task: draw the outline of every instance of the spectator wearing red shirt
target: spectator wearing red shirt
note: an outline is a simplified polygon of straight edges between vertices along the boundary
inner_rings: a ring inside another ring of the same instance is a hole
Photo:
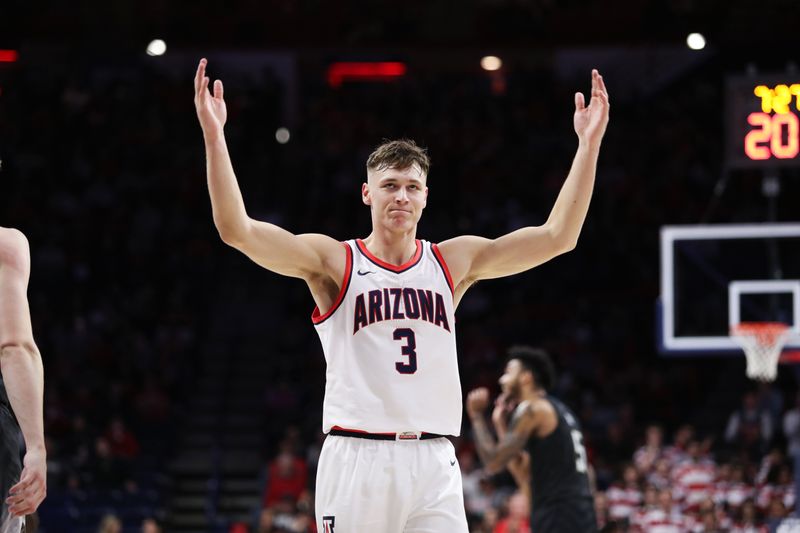
[[[528,497],[518,490],[508,499],[508,516],[499,521],[495,527],[493,533],[531,533],[530,524],[530,514]]]
[[[307,467],[304,461],[287,451],[282,451],[270,464],[268,468],[268,482],[264,500],[264,507],[270,507],[289,498],[295,504],[307,486]]]

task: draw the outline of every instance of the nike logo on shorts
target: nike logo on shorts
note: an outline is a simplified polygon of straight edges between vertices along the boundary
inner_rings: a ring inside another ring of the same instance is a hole
[[[457,460],[452,460],[451,462],[450,460],[450,465],[453,466],[455,465],[456,461]]]

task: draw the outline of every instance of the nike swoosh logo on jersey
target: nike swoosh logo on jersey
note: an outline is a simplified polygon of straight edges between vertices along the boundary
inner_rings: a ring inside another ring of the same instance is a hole
[[[450,460],[450,465],[453,466],[454,466],[456,462],[457,461],[453,460],[451,462]]]
[[[363,276],[368,274],[375,273],[374,271],[367,271],[363,272],[359,270],[357,272],[358,275]]]

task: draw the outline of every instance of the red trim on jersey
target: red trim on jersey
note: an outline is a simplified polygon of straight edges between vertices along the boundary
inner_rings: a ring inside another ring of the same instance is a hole
[[[314,325],[318,325],[332,315],[334,311],[338,308],[343,300],[349,286],[352,274],[352,251],[350,246],[346,243],[342,243],[346,250],[346,263],[344,276],[337,299],[333,305],[325,314],[320,316],[320,310],[316,305],[311,316],[312,321]]]
[[[345,431],[350,432],[363,434],[368,435],[387,435],[396,436],[396,433],[392,432],[374,433],[361,430],[346,428],[336,425],[331,427],[331,430]]]
[[[439,249],[437,244],[431,244],[431,248],[445,275],[452,294],[454,292],[454,286],[452,278],[448,267]]]
[[[422,246],[419,240],[415,240],[416,244],[416,251],[410,260],[401,265],[394,265],[386,262],[373,255],[367,248],[361,239],[355,239],[359,250],[365,257],[378,266],[396,273],[400,273],[414,266],[420,259],[422,255]]]

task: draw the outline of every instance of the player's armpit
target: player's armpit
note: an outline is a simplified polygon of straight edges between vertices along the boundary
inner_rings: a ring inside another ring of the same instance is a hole
[[[317,279],[322,276],[331,278],[338,284],[342,278],[345,266],[346,253],[341,243],[330,237],[320,234],[308,234],[296,235],[282,228],[266,222],[251,220],[242,237],[232,245],[262,267],[279,274],[302,279],[307,281]]]
[[[526,271],[572,249],[572,243],[557,239],[547,225],[523,228],[494,239],[489,239],[473,236],[462,236],[444,242],[439,245],[442,254],[450,269],[454,284],[458,288],[461,283],[467,286],[479,280],[503,277]]]

